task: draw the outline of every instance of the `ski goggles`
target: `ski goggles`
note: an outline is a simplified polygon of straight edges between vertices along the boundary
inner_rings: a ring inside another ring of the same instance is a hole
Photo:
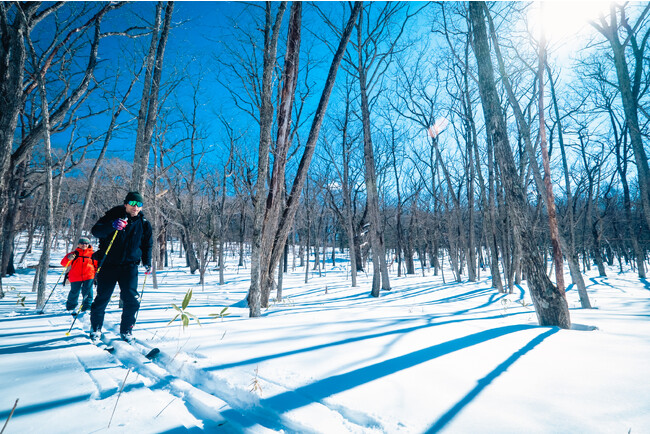
[[[143,203],[138,201],[129,201],[125,204],[136,207],[142,207],[143,205]]]

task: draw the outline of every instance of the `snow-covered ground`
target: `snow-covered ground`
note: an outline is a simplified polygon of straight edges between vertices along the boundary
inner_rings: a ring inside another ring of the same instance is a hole
[[[197,285],[198,277],[177,264],[158,273],[159,288],[155,291],[148,279],[134,334],[138,341],[134,347],[117,340],[120,310],[115,298],[106,314],[105,341],[116,345],[113,354],[99,349],[87,340],[88,318],[84,316],[66,337],[72,318],[63,311],[68,287],[57,287],[43,315],[35,313],[35,294],[31,292],[34,269],[21,269],[17,275],[3,280],[6,296],[0,303],[0,428],[19,399],[5,433],[127,432],[132,433],[189,432],[411,433],[436,432],[461,433],[649,433],[650,424],[650,281],[640,281],[634,273],[610,268],[606,279],[591,272],[586,277],[593,310],[581,310],[575,288],[567,292],[574,328],[570,330],[538,326],[525,284],[510,295],[496,293],[485,278],[476,283],[446,283],[438,276],[391,277],[392,290],[375,299],[369,295],[370,278],[362,274],[358,288],[350,288],[345,263],[328,264],[322,277],[313,272],[305,285],[304,269],[298,268],[284,277],[284,301],[272,303],[260,318],[249,319],[247,309],[239,307],[246,294],[250,271],[229,265],[224,286],[218,286],[218,271],[210,270],[205,288]],[[200,318],[183,330],[179,319],[168,325],[189,288],[194,294],[186,310]],[[157,346],[162,353],[150,362],[142,354]],[[62,269],[50,269],[49,289],[56,283]],[[52,256],[52,264],[59,262],[64,252]],[[214,317],[226,307],[227,317]]]

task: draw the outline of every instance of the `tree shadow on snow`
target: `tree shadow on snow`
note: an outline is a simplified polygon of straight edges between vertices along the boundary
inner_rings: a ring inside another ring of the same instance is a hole
[[[62,337],[51,339],[38,341],[19,345],[3,347],[0,348],[0,355],[9,354],[14,354],[45,351],[75,347],[83,344],[79,342],[75,343],[69,342],[72,340],[77,338],[79,336],[70,336],[68,337]]]
[[[621,292],[625,293],[626,291],[620,287],[616,287],[609,283],[606,276],[601,276],[597,277],[592,277],[588,279],[592,282],[592,285],[588,285],[587,288],[589,288],[592,286],[597,285],[601,285],[610,287],[610,288],[619,290]]]
[[[260,406],[273,410],[265,416],[277,418],[278,426],[282,426],[281,414],[306,406],[314,402],[319,402],[331,396],[413,367],[445,355],[489,341],[519,331],[534,329],[539,327],[530,325],[510,325],[480,332],[438,344],[416,351],[344,373],[319,380],[311,384],[264,399],[260,401]],[[450,420],[486,386],[524,354],[529,351],[550,335],[560,329],[552,329],[537,337],[495,369],[491,374],[479,381],[479,387],[474,390],[463,400],[448,412],[447,421],[442,424],[440,428]],[[222,414],[227,419],[237,416],[229,413],[236,410],[228,410]],[[250,419],[249,426],[255,425],[256,421]]]
[[[213,366],[207,366],[202,369],[208,371],[216,371],[241,366],[258,364],[266,361],[319,350],[330,347],[334,347],[368,340],[396,335],[400,337],[416,331],[431,327],[447,325],[457,323],[499,319],[527,314],[530,312],[514,312],[496,315],[471,318],[459,317],[461,311],[438,316],[428,315],[426,324],[420,323],[416,325],[399,328],[393,328],[401,324],[407,324],[413,321],[421,322],[423,317],[413,318],[398,318],[383,324],[377,324],[377,320],[364,319],[347,321],[346,324],[360,323],[367,324],[366,334],[358,335],[321,344],[298,348],[293,350],[266,355]],[[330,333],[331,337],[340,333],[348,333],[350,328],[345,328],[340,332]],[[309,328],[311,333],[319,326],[311,324]],[[285,338],[289,340],[297,339],[295,334]],[[378,328],[387,328],[387,331],[377,331]],[[536,326],[523,326],[527,328]]]
[[[436,433],[441,430],[455,417],[490,384],[511,366],[521,357],[533,349],[548,337],[560,330],[559,328],[552,328],[546,332],[537,336],[499,365],[487,375],[478,381],[476,386],[434,423],[426,432],[428,434]]]
[[[646,290],[650,291],[650,281],[647,280],[649,279],[643,278],[638,279],[643,283],[644,287]]]
[[[18,417],[45,411],[49,411],[59,407],[63,407],[91,399],[91,393],[86,393],[71,397],[24,406],[21,400],[12,417]],[[0,420],[6,420],[11,413],[11,409],[0,411]]]

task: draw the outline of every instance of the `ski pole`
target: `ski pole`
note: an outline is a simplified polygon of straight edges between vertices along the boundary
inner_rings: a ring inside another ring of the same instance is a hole
[[[145,273],[145,275],[141,291],[139,301],[139,303],[140,305],[144,294],[144,290],[147,278],[147,277],[149,273]],[[138,311],[136,311],[135,319],[136,323],[137,321],[138,314],[140,309],[138,307]]]
[[[49,300],[60,281],[62,276],[63,276],[70,265],[71,263],[74,259],[70,260],[69,259],[65,266],[57,281],[52,289],[43,306],[39,312],[37,313],[39,314],[43,314],[44,312],[45,307],[47,304]]]
[[[96,279],[107,256],[112,246],[117,234],[120,231],[116,230],[103,257],[93,278],[93,282]],[[75,315],[72,323],[69,329],[66,333],[67,334],[64,335],[69,336],[72,329],[78,317],[81,310],[81,306],[80,304],[79,310],[76,315]]]
[[[99,265],[96,273],[94,278],[96,278],[98,273],[99,273],[104,262],[108,254],[119,231],[117,230],[116,230],[107,248],[106,252]]]

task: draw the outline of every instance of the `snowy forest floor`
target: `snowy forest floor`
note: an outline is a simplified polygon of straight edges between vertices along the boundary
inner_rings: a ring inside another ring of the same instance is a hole
[[[64,312],[68,287],[57,287],[42,316],[35,313],[36,294],[31,292],[34,269],[20,269],[15,276],[3,279],[6,297],[0,301],[0,429],[19,400],[5,433],[188,432],[412,433],[433,432],[465,433],[486,432],[511,433],[650,433],[650,281],[640,281],[634,273],[608,269],[608,277],[598,277],[595,269],[585,275],[593,310],[581,310],[576,290],[571,286],[567,292],[573,325],[572,331],[538,325],[525,283],[512,294],[500,294],[491,288],[487,271],[479,282],[444,282],[440,276],[392,276],[391,289],[377,298],[370,297],[370,276],[361,275],[358,288],[351,288],[344,261],[335,268],[328,263],[322,277],[313,272],[305,285],[303,269],[298,268],[284,277],[284,301],[273,301],[260,318],[248,319],[248,309],[238,307],[246,294],[250,270],[229,266],[224,286],[218,286],[218,271],[210,269],[204,289],[185,267],[173,266],[158,273],[158,290],[147,281],[134,335],[138,341],[133,347],[117,339],[120,316],[116,291],[107,311],[104,341],[115,346],[113,354],[101,350],[88,340],[89,317],[85,315],[66,336],[72,318]],[[179,319],[168,325],[189,288],[194,294],[186,310],[200,318],[183,330]],[[162,351],[152,362],[142,355],[155,346]],[[51,268],[48,280],[52,289],[62,269]],[[217,317],[226,306],[227,317]]]

